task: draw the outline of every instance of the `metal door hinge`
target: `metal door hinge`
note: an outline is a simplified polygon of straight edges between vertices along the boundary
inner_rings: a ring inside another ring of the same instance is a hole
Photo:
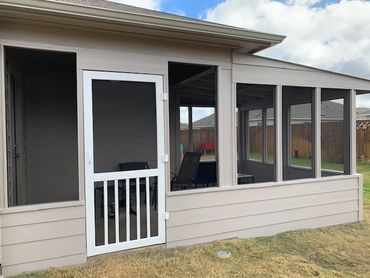
[[[169,156],[167,155],[163,155],[162,157],[162,161],[163,163],[167,163],[169,160]]]
[[[167,101],[168,99],[168,93],[163,93],[162,95],[162,99],[163,101]]]
[[[163,212],[163,218],[164,220],[168,220],[169,218],[169,212],[165,212],[164,214]]]

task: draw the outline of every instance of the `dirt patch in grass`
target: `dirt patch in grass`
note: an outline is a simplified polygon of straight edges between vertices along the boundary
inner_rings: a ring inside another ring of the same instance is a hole
[[[364,180],[365,203],[364,208],[364,222],[360,224],[345,225],[326,228],[284,233],[275,236],[252,239],[238,239],[223,241],[191,247],[170,249],[156,248],[129,253],[107,256],[80,266],[52,269],[47,271],[22,274],[18,277],[150,277],[370,277],[370,164],[366,165],[359,165],[359,172],[365,173]],[[226,250],[231,251],[232,255],[229,259],[222,259],[217,256],[219,250]]]

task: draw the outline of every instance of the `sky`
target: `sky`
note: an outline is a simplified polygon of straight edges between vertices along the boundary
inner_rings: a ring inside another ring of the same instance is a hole
[[[370,0],[113,0],[123,3],[200,19],[271,33],[286,35],[287,37],[282,43],[269,49],[258,53],[259,55],[320,68],[342,73],[370,79]],[[370,94],[358,98],[358,106],[365,107],[370,107]]]

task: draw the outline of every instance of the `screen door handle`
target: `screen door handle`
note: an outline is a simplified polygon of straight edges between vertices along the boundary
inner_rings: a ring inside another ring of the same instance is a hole
[[[87,152],[87,163],[90,164],[92,163],[92,156],[91,152]]]

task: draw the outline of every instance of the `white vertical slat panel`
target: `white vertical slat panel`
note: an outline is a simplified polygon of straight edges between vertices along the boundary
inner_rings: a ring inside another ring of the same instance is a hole
[[[136,178],[136,210],[136,215],[137,233],[137,239],[140,239],[141,237],[141,233],[140,229],[141,225],[140,206],[140,182],[139,178]]]
[[[103,205],[104,213],[104,244],[107,245],[108,243],[108,202],[107,185],[107,181],[104,181],[103,183],[104,199],[103,197],[104,203],[104,207]]]
[[[130,240],[130,186],[129,179],[127,179],[125,180],[126,194],[126,241],[129,242]]]
[[[146,177],[146,184],[145,182],[146,188],[146,215],[147,233],[147,237],[148,239],[151,235],[150,234],[150,206],[151,206],[150,202],[150,198],[149,181],[149,177]]]
[[[314,154],[313,159],[314,157],[314,177],[316,178],[320,178],[321,176],[321,88],[317,88],[315,89],[314,100],[314,123],[313,127],[314,141],[313,148]]]
[[[276,88],[275,101],[275,137],[276,163],[275,167],[276,175],[275,173],[276,179],[276,181],[279,182],[283,180],[283,156],[282,149],[283,145],[282,138],[283,133],[282,130],[282,115],[283,111],[282,106],[282,86],[277,84]]]
[[[118,190],[118,180],[115,180],[114,183],[114,189],[115,207],[115,237],[116,241],[114,242],[118,243],[119,241],[119,207]]]

